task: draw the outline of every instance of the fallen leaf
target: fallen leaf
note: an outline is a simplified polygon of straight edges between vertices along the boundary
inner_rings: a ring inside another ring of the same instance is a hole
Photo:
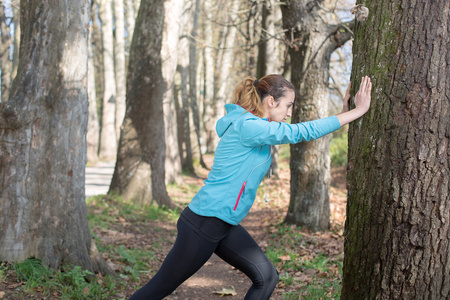
[[[281,261],[286,261],[291,260],[291,259],[290,255],[286,254],[286,255],[279,256],[278,259],[283,260]]]
[[[89,295],[90,291],[89,287],[86,286],[83,290],[83,293],[87,295]]]
[[[237,294],[234,287],[232,285],[232,287],[228,289],[226,288],[222,288],[222,290],[218,291],[214,291],[211,293],[220,295],[220,297],[232,295],[230,296],[236,296]]]
[[[5,296],[5,292],[0,292],[0,299],[1,299]]]

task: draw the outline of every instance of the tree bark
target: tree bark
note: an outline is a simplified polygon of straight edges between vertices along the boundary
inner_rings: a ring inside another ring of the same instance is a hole
[[[141,203],[150,203],[153,199],[159,204],[173,209],[174,205],[167,193],[165,182],[165,158],[166,154],[165,121],[163,106],[168,90],[172,88],[172,82],[168,82],[163,73],[163,69],[166,62],[162,53],[162,46],[165,33],[165,20],[167,20],[165,1],[161,0],[154,1],[144,0],[141,4],[136,22],[135,32],[131,47],[127,81],[127,109],[119,142],[118,156],[110,190],[117,192],[125,197]]]
[[[90,12],[90,1],[54,1],[50,4],[41,1],[21,0],[21,27],[20,63],[17,76],[14,81],[9,101],[0,105],[0,260],[11,262],[19,261],[32,257],[40,258],[47,266],[57,268],[64,263],[76,264],[92,271],[107,270],[103,261],[99,257],[91,238],[86,215],[85,196],[86,132],[88,112],[87,85],[87,47]]]
[[[296,98],[292,115],[292,122],[297,123],[327,117],[328,113],[328,86],[330,57],[333,51],[350,38],[350,34],[341,25],[330,25],[324,22],[320,15],[322,11],[319,6],[321,1],[312,2],[291,0],[282,6],[283,28],[288,30],[286,36],[290,45],[290,51],[292,73],[291,80],[296,90]],[[330,171],[329,141],[331,137],[327,136],[314,141],[291,145],[291,159],[290,163],[291,175],[291,198],[285,222],[306,226],[314,230],[325,230],[329,228],[329,187],[331,178]]]
[[[126,106],[125,102],[126,94],[126,80],[125,57],[125,34],[124,30],[125,26],[124,17],[124,7],[123,0],[114,0],[115,31],[115,45],[114,49],[115,65],[116,95],[115,116],[115,129],[117,141],[118,141],[120,133],[120,129],[125,115]]]
[[[101,31],[103,47],[103,72],[104,82],[102,114],[102,119],[100,137],[100,144],[99,155],[100,159],[105,160],[113,159],[116,157],[117,147],[115,122],[116,90],[116,85],[114,71],[114,54],[113,37],[111,0],[98,0],[99,8],[99,17],[101,21]]]
[[[428,1],[424,0],[415,1],[397,0],[387,2],[377,0],[368,2],[369,16],[365,23],[358,23],[353,50],[352,83],[355,91],[363,75],[369,75],[373,82],[372,104],[368,113],[349,127],[348,201],[345,231],[345,251],[342,299],[450,299],[450,221],[449,152],[450,72],[450,2],[445,0]]]

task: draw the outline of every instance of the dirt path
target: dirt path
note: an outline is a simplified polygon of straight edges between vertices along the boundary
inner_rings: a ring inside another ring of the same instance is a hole
[[[229,299],[243,299],[247,290],[251,285],[251,281],[239,271],[234,269],[214,254],[210,259],[198,272],[185,282],[171,295],[165,299],[187,300],[222,299],[220,295],[213,292],[225,289],[234,289],[237,294]],[[270,240],[270,234],[276,230],[276,225],[282,221],[288,204],[289,194],[289,170],[280,170],[280,180],[271,183],[271,189],[270,193],[271,203],[267,204],[260,200],[255,201],[255,205],[242,224],[254,238],[264,251],[267,247]],[[152,273],[156,272],[165,256],[170,250],[175,238],[176,230],[174,224],[154,224],[150,222],[141,228],[139,233],[124,230],[123,234],[132,234],[139,243],[133,246],[145,248],[151,246],[154,240],[154,227],[164,227],[164,232],[159,234],[164,234],[168,237],[159,254],[159,261],[153,262],[151,267]],[[341,236],[330,232],[318,233],[312,233],[307,231],[301,233],[306,240],[310,239],[310,246],[307,250],[303,247],[297,250],[305,255],[323,253],[331,257],[341,256],[343,251],[343,240]],[[86,172],[86,195],[89,196],[106,193],[108,189],[114,168],[114,163],[103,163],[94,167],[87,167]],[[341,196],[345,193],[345,181],[342,177],[343,170],[335,171],[332,175],[336,182],[331,190],[331,222],[335,232],[343,227],[345,212],[345,197]],[[279,285],[270,299],[277,300],[283,299],[283,293],[287,291],[285,286]],[[134,282],[123,295],[126,299],[131,295],[134,289],[144,284],[146,279],[139,284]],[[203,179],[185,177],[186,184],[201,185]],[[170,195],[175,200],[181,196],[185,197],[189,195]],[[207,172],[205,171],[199,176],[206,177]],[[113,244],[118,241],[110,240]],[[296,245],[291,246],[296,250]],[[305,276],[303,273],[297,276]],[[281,266],[276,266],[278,270]]]

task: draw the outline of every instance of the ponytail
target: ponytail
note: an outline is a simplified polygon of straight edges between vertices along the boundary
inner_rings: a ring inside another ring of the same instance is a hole
[[[276,102],[280,102],[279,98],[285,95],[286,91],[290,90],[295,91],[295,90],[292,84],[280,75],[267,75],[258,80],[251,76],[244,79],[236,88],[234,92],[234,98],[233,103],[241,106],[248,111],[252,112],[255,116],[262,117],[264,114],[264,109],[263,102],[266,97],[270,95],[273,97]]]
[[[261,98],[258,92],[257,87],[258,82],[256,78],[252,77],[247,77],[237,86],[234,92],[234,99],[233,103],[237,104],[256,115],[261,117],[264,113],[264,109],[262,103]]]

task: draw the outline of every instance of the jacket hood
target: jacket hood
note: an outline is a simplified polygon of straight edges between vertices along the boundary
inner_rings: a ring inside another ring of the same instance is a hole
[[[223,135],[227,130],[231,124],[245,113],[247,112],[245,109],[240,106],[236,104],[226,104],[225,107],[227,113],[223,118],[219,119],[216,125],[216,131],[219,137],[222,137]]]

